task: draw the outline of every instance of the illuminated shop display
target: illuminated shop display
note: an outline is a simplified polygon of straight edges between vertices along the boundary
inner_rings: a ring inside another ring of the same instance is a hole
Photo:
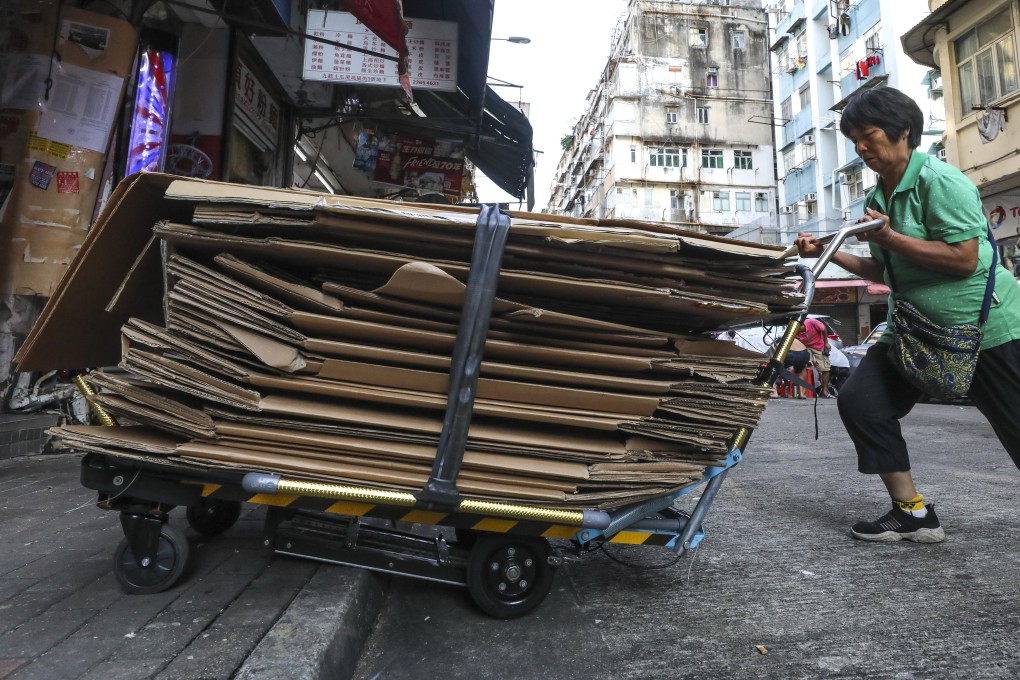
[[[170,114],[175,75],[174,67],[175,59],[174,54],[149,48],[142,53],[138,76],[126,169],[127,175],[140,171],[162,171],[169,136]]]

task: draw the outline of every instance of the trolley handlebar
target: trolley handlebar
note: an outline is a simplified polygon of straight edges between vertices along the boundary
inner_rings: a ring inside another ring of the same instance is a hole
[[[876,219],[845,226],[833,235],[824,237],[818,241],[826,243],[826,247],[811,269],[814,278],[818,277],[823,270],[829,263],[839,248],[848,237],[879,228],[885,223],[883,219]]]

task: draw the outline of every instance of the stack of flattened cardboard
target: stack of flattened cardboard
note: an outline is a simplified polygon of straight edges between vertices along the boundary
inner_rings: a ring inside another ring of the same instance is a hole
[[[62,345],[78,366],[110,365],[106,347],[73,348],[52,337],[87,304],[77,287],[95,281],[115,246],[114,235],[145,228],[151,239],[133,237],[132,263],[115,287],[105,282],[99,335],[111,321],[125,321],[120,328],[119,369],[93,371],[97,403],[130,427],[62,427],[56,433],[74,448],[189,466],[271,471],[296,477],[416,491],[428,480],[441,434],[478,210],[376,201],[149,176],[120,191],[18,358],[24,369],[50,364]],[[698,480],[705,465],[719,465],[737,428],[757,426],[768,392],[752,383],[762,358],[710,337],[708,332],[732,323],[788,313],[802,301],[789,291],[782,249],[737,242],[647,223],[601,223],[531,214],[513,214],[484,350],[458,487],[468,497],[578,508],[616,507],[667,492]],[[135,290],[160,278],[166,283],[161,298]],[[142,208],[131,192],[158,199]]]

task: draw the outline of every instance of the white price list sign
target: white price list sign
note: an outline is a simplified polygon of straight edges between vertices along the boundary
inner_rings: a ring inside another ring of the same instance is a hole
[[[411,88],[426,90],[456,91],[458,25],[454,22],[417,19],[406,19],[409,29],[405,38],[409,52],[409,73]],[[305,80],[328,81],[372,85],[400,87],[397,62],[313,40],[306,39],[302,75]],[[396,52],[350,13],[318,10],[309,10],[306,31],[308,35],[375,52],[396,56]]]

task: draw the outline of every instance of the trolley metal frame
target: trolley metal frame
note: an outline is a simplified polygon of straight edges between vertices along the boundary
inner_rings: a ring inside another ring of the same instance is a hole
[[[182,575],[188,552],[187,539],[167,523],[169,510],[185,505],[190,526],[210,537],[226,530],[238,519],[242,502],[267,506],[264,543],[278,553],[465,586],[477,604],[490,615],[506,618],[521,616],[540,604],[551,587],[553,570],[565,560],[607,543],[667,547],[680,557],[704,539],[703,522],[730,470],[742,461],[752,430],[745,427],[737,431],[721,464],[706,466],[700,481],[661,496],[612,511],[567,510],[463,499],[454,485],[463,459],[483,350],[510,220],[494,206],[484,206],[479,217],[464,308],[453,354],[448,404],[432,473],[424,488],[417,493],[289,479],[278,475],[191,467],[89,452],[81,462],[82,485],[99,492],[100,508],[119,511],[125,536],[114,557],[114,572],[125,591],[138,593],[159,592],[172,586]],[[847,237],[882,226],[881,219],[843,227],[828,244],[813,268],[796,264],[805,300],[801,313],[791,319],[773,357],[761,367],[755,384],[774,385],[795,336],[800,332],[814,294],[815,280]],[[673,508],[675,501],[697,490],[702,493],[689,516]],[[399,528],[402,524],[435,527],[431,533]],[[100,408],[97,413],[105,425],[116,425]],[[92,390],[80,376],[75,382],[84,393]],[[548,539],[563,539],[554,547]]]

